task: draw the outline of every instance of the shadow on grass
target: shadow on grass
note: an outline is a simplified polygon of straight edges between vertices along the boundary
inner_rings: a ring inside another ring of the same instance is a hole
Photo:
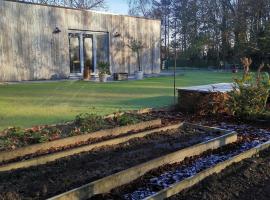
[[[173,96],[155,96],[157,97],[141,98],[137,98],[123,101],[119,101],[119,104],[121,104],[125,106],[130,106],[138,108],[155,107],[161,107],[168,106],[173,104]]]

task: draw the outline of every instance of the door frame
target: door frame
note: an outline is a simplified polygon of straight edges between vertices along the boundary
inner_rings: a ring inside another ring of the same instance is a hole
[[[83,75],[84,67],[84,40],[83,36],[84,34],[88,34],[93,35],[93,54],[92,52],[93,58],[93,71],[91,75],[97,75],[97,39],[96,35],[99,33],[104,33],[108,35],[108,58],[109,64],[111,63],[110,48],[110,36],[109,32],[105,31],[99,31],[83,30],[73,29],[69,29],[68,32],[68,36],[69,38],[70,34],[79,34],[79,44],[80,52],[79,50],[80,58],[80,66],[81,72],[79,73],[71,73],[70,71],[70,75],[76,75],[81,76]],[[69,51],[69,58],[71,61],[70,53]]]
[[[80,35],[78,35],[79,47],[79,51],[80,67],[80,73],[72,73],[71,70],[71,53],[70,40],[73,34],[77,34],[79,33],[75,33],[71,32],[73,33],[68,33],[69,49],[69,61],[70,65],[69,63],[70,74],[73,75],[77,75],[81,76],[82,74],[82,70],[81,65],[82,67],[81,62],[81,48]],[[76,38],[78,37],[73,37]]]

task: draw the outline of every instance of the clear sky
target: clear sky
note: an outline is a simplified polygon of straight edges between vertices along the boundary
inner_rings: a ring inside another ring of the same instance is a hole
[[[108,7],[108,12],[109,12],[120,14],[127,14],[128,12],[128,5],[127,0],[106,0]]]

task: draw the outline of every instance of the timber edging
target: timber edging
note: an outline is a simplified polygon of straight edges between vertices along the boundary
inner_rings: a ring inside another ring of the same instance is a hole
[[[153,129],[146,131],[141,132],[132,134],[111,139],[96,143],[83,146],[70,149],[46,155],[40,156],[33,158],[27,160],[10,163],[0,166],[0,172],[18,169],[23,168],[29,168],[27,167],[42,165],[59,159],[78,154],[85,152],[87,152],[100,147],[110,145],[115,145],[126,142],[132,139],[137,138],[141,138],[154,133],[158,132],[171,130],[180,128],[182,125],[182,123],[178,124],[170,125],[169,126]]]
[[[0,152],[0,162],[6,161],[14,159],[18,157],[27,156],[25,155],[33,154],[37,152],[44,151],[48,150],[52,148],[59,148],[71,145],[75,145],[79,143],[89,141],[87,140],[93,139],[112,136],[118,136],[122,134],[124,134],[131,131],[137,131],[145,129],[151,127],[156,127],[161,125],[161,119],[157,119],[155,120],[154,120],[143,122],[137,124],[124,126],[115,128],[102,130],[86,134],[79,135],[60,139],[48,142],[31,145],[26,146],[9,151],[4,151]]]
[[[163,165],[168,164],[179,162],[183,160],[187,157],[198,155],[208,150],[212,149],[216,149],[223,146],[237,141],[237,133],[223,130],[222,131],[225,135],[212,139],[184,149],[179,150],[169,154],[160,157],[139,165],[130,168],[112,175],[108,176],[75,189],[71,190],[59,195],[49,198],[49,200],[85,200],[95,195],[109,192],[110,190],[129,183],[134,180],[142,176],[149,171],[159,167]]]
[[[251,157],[257,154],[261,151],[267,149],[270,145],[270,141],[267,142],[244,152],[218,164],[199,173],[191,177],[185,179],[179,182],[174,184],[168,188],[164,189],[157,193],[151,196],[144,199],[145,200],[162,200],[172,196],[180,192],[193,186],[209,176],[215,174],[219,173],[226,168],[235,163],[241,162],[243,160]]]

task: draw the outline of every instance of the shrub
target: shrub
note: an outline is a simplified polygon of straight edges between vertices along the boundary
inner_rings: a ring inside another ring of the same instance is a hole
[[[79,130],[79,131],[84,132],[91,132],[96,131],[108,126],[108,124],[105,119],[102,118],[104,117],[95,114],[83,113],[85,114],[81,114],[77,116],[76,116],[75,120],[75,124]]]
[[[0,151],[4,150],[12,146],[12,142],[7,138],[0,138]]]
[[[99,71],[100,76],[101,75],[106,75],[104,74],[110,75],[110,64],[106,62],[99,62],[98,65],[98,67],[97,67]]]
[[[0,150],[2,150],[12,148],[20,147],[31,144],[42,143],[46,142],[52,139],[56,139],[60,137],[61,133],[59,129],[54,127],[50,128],[35,127],[31,129],[25,130],[21,128],[17,127],[12,127],[5,130],[3,136],[0,136]]]
[[[251,118],[260,115],[265,112],[266,108],[267,101],[269,96],[270,84],[269,73],[262,73],[262,71],[264,64],[261,65],[258,70],[256,74],[249,71],[249,67],[252,63],[251,59],[243,58],[241,60],[244,67],[244,71],[242,79],[236,79],[234,84],[233,91],[229,93],[228,107],[233,115],[243,118]]]
[[[30,144],[43,143],[49,141],[49,137],[50,139],[49,135],[45,134],[41,134],[43,133],[41,132],[28,131],[26,134],[27,143]]]
[[[130,114],[126,113],[122,115],[117,117],[116,120],[118,124],[119,125],[121,126],[134,124],[139,123],[141,121],[138,116],[137,116],[133,114]]]
[[[18,127],[11,127],[4,131],[5,132],[5,136],[1,137],[2,141],[4,141],[5,145],[7,148],[10,147],[22,146],[26,144],[25,135],[25,134],[24,130]]]
[[[24,136],[24,132],[25,134],[24,130],[18,127],[10,127],[12,128],[8,128],[6,131],[6,136],[12,138],[23,138]]]

